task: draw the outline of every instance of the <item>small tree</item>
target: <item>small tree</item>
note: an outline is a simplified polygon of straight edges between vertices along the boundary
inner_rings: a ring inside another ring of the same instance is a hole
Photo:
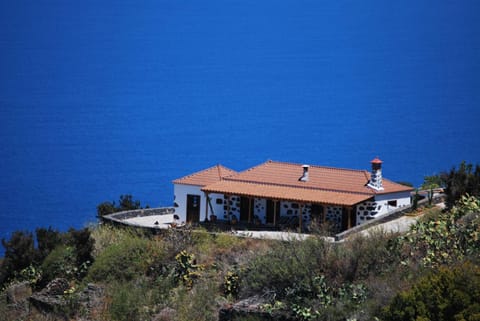
[[[454,167],[447,173],[442,173],[441,176],[442,182],[446,188],[445,187],[446,199],[446,204],[447,208],[452,208],[455,204],[463,195],[467,194],[474,196],[480,196],[480,165],[474,166],[463,161],[457,169]]]
[[[19,272],[32,264],[37,254],[34,245],[34,239],[32,233],[21,231],[14,232],[9,241],[2,239],[2,244],[5,249],[4,259],[1,266],[0,273],[0,285],[1,285],[13,278],[16,272]]]
[[[442,180],[440,175],[433,175],[431,176],[425,176],[424,178],[424,182],[421,187],[422,190],[427,190],[427,196],[429,205],[432,205],[433,199],[433,194],[434,194],[433,190],[442,186]]]
[[[132,195],[121,195],[120,198],[120,204],[119,210],[122,211],[141,209],[140,201],[136,200],[134,202]]]
[[[452,269],[449,267],[442,267],[421,279],[409,290],[398,294],[384,311],[382,320],[389,321],[432,320],[444,321],[457,320],[479,320],[480,312],[480,268],[470,263],[465,263]]]
[[[94,240],[91,236],[90,230],[87,228],[83,228],[85,229],[77,230],[72,229],[68,232],[71,236],[71,242],[75,249],[76,259],[76,264],[79,269],[79,273],[78,277],[82,278],[86,275],[87,269],[93,262],[93,258],[92,254],[94,249]]]
[[[110,202],[108,201],[100,203],[97,207],[97,216],[101,217],[110,214],[122,211],[126,211],[140,209],[142,208],[139,200],[133,200],[133,195],[120,195],[119,206],[116,206],[114,201]]]
[[[62,237],[59,231],[55,230],[51,227],[47,229],[42,227],[43,228],[37,228],[35,232],[36,234],[38,252],[37,263],[41,263],[56,246],[61,243]]]
[[[418,202],[420,198],[420,196],[418,192],[418,188],[417,190],[416,188],[415,193],[412,198],[412,208],[411,206],[412,211],[413,211],[417,210],[418,206]]]
[[[111,202],[107,201],[97,205],[97,216],[100,217],[111,214],[117,212],[117,208],[115,206],[115,202]]]

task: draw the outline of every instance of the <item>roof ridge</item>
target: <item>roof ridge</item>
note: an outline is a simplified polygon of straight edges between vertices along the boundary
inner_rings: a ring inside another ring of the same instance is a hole
[[[223,179],[224,181],[237,182],[252,184],[255,184],[269,186],[275,186],[286,187],[311,190],[326,191],[344,193],[351,194],[370,195],[373,193],[363,192],[356,192],[337,189],[333,189],[323,188],[308,186],[300,186],[292,184],[270,183],[248,180],[234,179],[228,178],[230,177],[226,177]]]
[[[219,178],[219,180],[222,180],[221,170],[221,166],[222,165],[218,164],[216,165]]]
[[[204,172],[208,172],[214,170],[216,167],[220,176],[221,175],[220,170],[220,166],[221,167],[230,171],[237,173],[237,172],[224,166],[220,164],[217,164],[202,170],[199,170],[191,174],[173,180],[173,182],[183,180],[194,176]],[[221,176],[219,177],[222,178]]]
[[[339,170],[357,172],[368,172],[368,170],[362,169],[354,169],[341,167],[327,166],[322,165],[308,164],[310,167],[311,168],[317,168],[328,169]],[[268,163],[273,163],[291,165],[301,166],[304,164],[302,163],[289,162],[283,161],[279,161],[269,160]],[[261,164],[257,166],[264,165],[262,164]]]
[[[249,172],[259,167],[269,163],[272,163],[273,161],[269,159],[270,160],[268,160],[264,162],[259,164],[252,167],[250,167],[242,171],[238,172],[237,171],[235,175],[239,175],[243,173]]]

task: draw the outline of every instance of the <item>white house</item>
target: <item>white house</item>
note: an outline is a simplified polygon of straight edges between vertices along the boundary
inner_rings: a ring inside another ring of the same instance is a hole
[[[305,165],[283,162],[269,161],[238,173],[225,167],[218,165],[173,181],[177,214],[181,221],[192,222],[214,219],[276,226],[288,222],[306,226],[310,221],[315,220],[320,223],[327,221],[339,231],[348,229],[396,209],[410,204],[410,194],[413,188],[396,183],[382,177],[382,161],[377,158],[371,161],[371,171]]]
[[[210,215],[223,211],[224,203],[224,195],[211,193],[207,202],[207,195],[201,191],[201,188],[220,181],[223,178],[238,173],[221,165],[217,165],[212,167],[190,175],[177,179],[173,181],[174,187],[175,212],[183,222],[198,222],[206,218],[209,219],[207,209],[208,207]],[[202,217],[203,212],[206,216]]]

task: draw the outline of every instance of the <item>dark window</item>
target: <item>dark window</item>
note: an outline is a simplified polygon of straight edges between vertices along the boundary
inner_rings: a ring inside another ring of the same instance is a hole
[[[397,200],[390,200],[392,201],[388,201],[388,205],[390,206],[397,207]]]
[[[221,205],[223,204],[223,199],[219,198],[216,199],[216,204]]]

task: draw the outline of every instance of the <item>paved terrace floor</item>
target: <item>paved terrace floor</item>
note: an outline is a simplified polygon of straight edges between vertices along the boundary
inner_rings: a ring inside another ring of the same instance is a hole
[[[411,225],[416,223],[421,216],[401,216],[399,218],[373,226],[365,230],[358,232],[363,235],[367,235],[375,231],[381,231],[395,233],[403,233],[408,231]],[[232,234],[242,237],[248,237],[261,239],[293,240],[291,239],[303,240],[309,236],[309,234],[291,232],[277,231],[249,231],[240,230],[236,231],[232,231]],[[127,224],[143,227],[165,229],[170,228],[172,223],[174,223],[173,214],[167,214],[165,215],[155,215],[131,218],[122,220]],[[441,203],[436,205],[444,208],[444,203]],[[334,238],[327,237],[326,239],[333,242]]]
[[[135,217],[122,220],[124,222],[129,225],[133,225],[141,227],[155,228],[164,229],[170,228],[172,223],[174,223],[174,214],[166,214],[162,215],[152,215]]]

